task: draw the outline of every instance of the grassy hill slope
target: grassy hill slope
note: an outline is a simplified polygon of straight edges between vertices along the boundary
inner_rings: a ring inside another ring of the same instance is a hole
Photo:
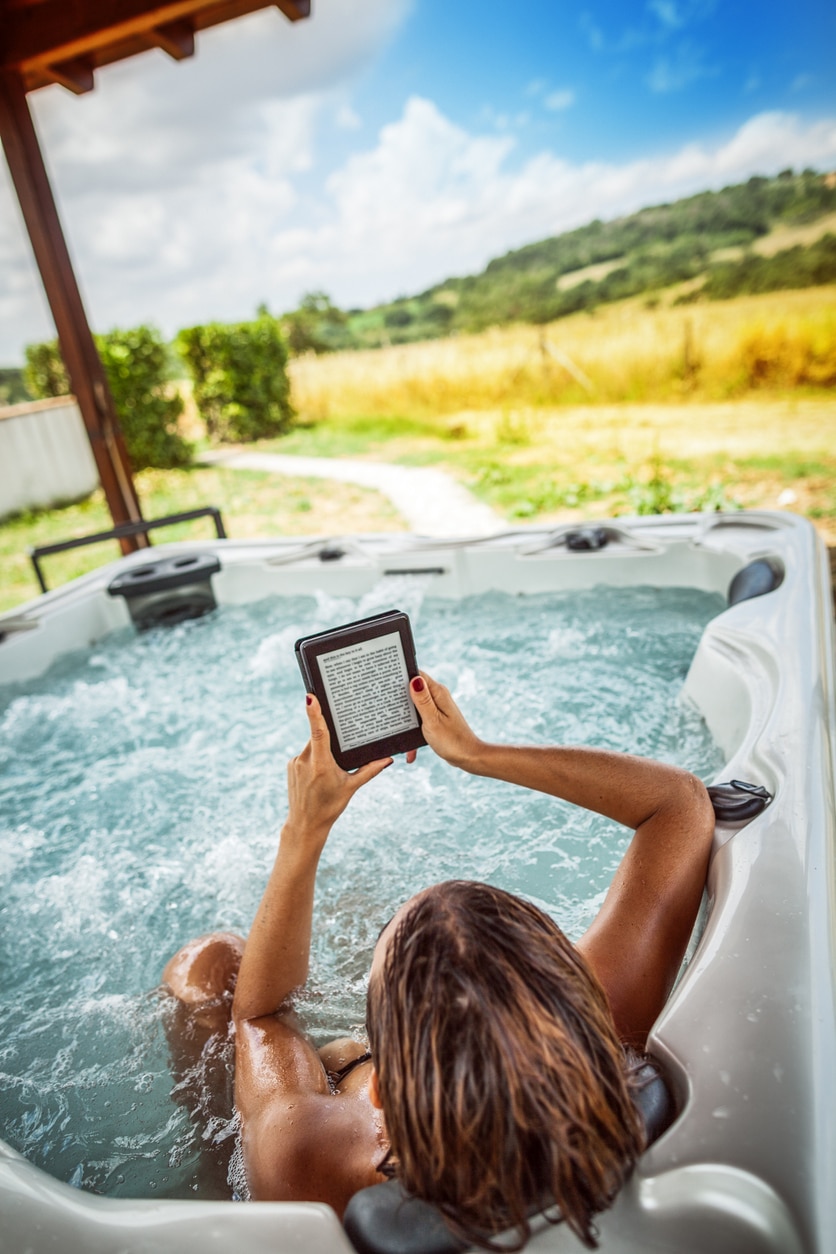
[[[321,349],[357,348],[413,342],[515,322],[542,323],[641,294],[653,302],[679,284],[671,296],[681,303],[836,282],[836,178],[809,170],[796,174],[788,170],[772,179],[753,177],[746,183],[649,208],[607,223],[597,220],[575,230],[528,245],[492,260],[481,274],[450,279],[418,295],[345,315],[322,302],[315,336]]]

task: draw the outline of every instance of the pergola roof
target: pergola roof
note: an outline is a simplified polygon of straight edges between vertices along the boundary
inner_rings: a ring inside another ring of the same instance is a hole
[[[148,0],[0,0],[0,69],[17,71],[27,91],[57,82],[77,94],[93,90],[94,70],[157,46],[177,60],[193,55],[195,32],[264,8],[278,7],[291,22],[309,16],[311,0],[207,0],[173,0],[167,3]]]
[[[0,0],[0,135],[57,330],[62,356],[85,424],[101,482],[124,553],[149,544],[147,530],[141,529],[142,513],[112,395],[88,323],[27,102],[27,92],[56,82],[76,93],[91,91],[95,69],[158,46],[177,61],[193,55],[195,32],[264,8],[277,7],[292,22],[309,16],[311,0],[173,0]],[[125,523],[140,532],[123,535]]]

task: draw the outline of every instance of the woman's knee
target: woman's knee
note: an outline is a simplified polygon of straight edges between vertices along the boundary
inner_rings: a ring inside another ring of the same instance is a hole
[[[233,991],[245,944],[243,938],[231,932],[213,932],[191,941],[180,949],[167,963],[162,974],[162,981],[185,1005],[197,1005],[220,998]]]

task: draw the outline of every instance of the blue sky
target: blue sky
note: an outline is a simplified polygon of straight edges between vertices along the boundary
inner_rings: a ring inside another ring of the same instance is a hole
[[[556,0],[313,0],[313,18],[291,26],[274,8],[200,35],[195,59],[177,65],[156,51],[99,72],[95,92],[79,99],[54,86],[30,97],[92,324],[98,330],[152,321],[167,335],[198,321],[248,318],[262,300],[277,312],[293,307],[305,291],[324,288],[343,307],[361,306],[424,288],[452,274],[473,272],[506,250],[586,222],[789,166],[836,168],[836,6],[818,2],[746,4],[727,0],[597,0],[571,7]],[[4,167],[0,169],[0,365],[19,362],[25,343],[54,333]]]
[[[757,112],[779,108],[815,115],[832,107],[836,98],[836,7],[823,3],[741,3],[734,0],[652,0],[648,3],[593,2],[576,6],[542,0],[515,6],[471,0],[427,0],[414,6],[395,41],[362,88],[363,104],[383,99],[394,114],[404,93],[429,96],[452,121],[471,129],[493,122],[510,127],[519,138],[521,155],[547,145],[576,161],[593,157],[617,161],[663,146],[725,133]],[[516,6],[520,19],[510,18]]]

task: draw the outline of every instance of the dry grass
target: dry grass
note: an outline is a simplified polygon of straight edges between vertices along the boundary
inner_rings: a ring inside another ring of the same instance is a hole
[[[675,308],[648,308],[639,300],[624,302],[592,314],[582,313],[542,328],[526,326],[500,327],[478,335],[387,348],[296,359],[291,366],[293,401],[304,420],[321,421],[361,415],[429,416],[442,432],[450,416],[459,412],[522,406],[539,407],[578,403],[715,401],[761,392],[803,387],[818,388],[836,383],[836,286]]]
[[[811,223],[795,225],[784,224],[777,226],[765,236],[753,243],[753,251],[764,256],[772,256],[781,251],[796,246],[809,246],[828,233],[836,233],[836,212],[824,216]]]
[[[282,443],[283,451],[443,465],[509,519],[544,521],[599,517],[638,510],[731,507],[791,508],[812,518],[830,544],[836,536],[836,286],[675,308],[650,308],[636,300],[539,328],[519,326],[436,342],[298,360],[292,364],[294,397],[303,425]]]

